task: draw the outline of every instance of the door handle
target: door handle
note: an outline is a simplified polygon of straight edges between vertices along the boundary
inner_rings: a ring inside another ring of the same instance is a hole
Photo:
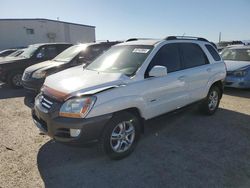
[[[185,80],[186,76],[180,76],[178,79],[178,80],[183,81]]]

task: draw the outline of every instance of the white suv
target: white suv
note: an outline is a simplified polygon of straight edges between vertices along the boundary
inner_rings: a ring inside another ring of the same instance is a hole
[[[40,129],[51,137],[58,141],[69,143],[86,143],[99,141],[99,146],[113,159],[119,159],[125,157],[133,151],[143,129],[143,121],[180,108],[195,102],[201,101],[201,110],[210,115],[214,113],[218,107],[223,91],[223,80],[226,75],[226,69],[223,61],[212,44],[205,39],[201,38],[183,37],[176,37],[172,36],[162,40],[141,40],[133,39],[115,46],[99,57],[85,69],[78,67],[71,68],[47,77],[41,92],[36,98],[34,109],[32,111],[33,120]]]

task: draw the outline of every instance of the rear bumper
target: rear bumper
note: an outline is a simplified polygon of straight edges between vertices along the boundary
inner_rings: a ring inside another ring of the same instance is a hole
[[[225,80],[224,81],[224,85],[225,87],[240,88],[250,88],[250,80],[246,79],[248,78],[243,77],[227,76]]]
[[[58,105],[56,108],[57,110],[50,112],[44,112],[39,105],[36,104],[32,111],[32,116],[33,120],[36,125],[41,131],[57,141],[65,143],[76,144],[85,144],[92,143],[98,141],[101,134],[107,122],[112,118],[112,114],[108,114],[96,117],[79,119],[77,118],[67,118],[58,116],[60,107]],[[75,137],[70,135],[70,129],[78,129],[81,131],[79,135]]]

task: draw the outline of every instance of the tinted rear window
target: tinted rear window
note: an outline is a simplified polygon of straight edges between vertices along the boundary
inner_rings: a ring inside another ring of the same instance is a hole
[[[215,61],[220,61],[221,59],[219,55],[215,49],[213,49],[215,48],[210,45],[207,44],[205,45],[207,49]]]
[[[182,54],[184,66],[184,68],[190,68],[203,65],[208,64],[208,62],[207,58],[205,54],[202,50],[199,45],[192,43],[182,43],[181,42],[180,47]]]

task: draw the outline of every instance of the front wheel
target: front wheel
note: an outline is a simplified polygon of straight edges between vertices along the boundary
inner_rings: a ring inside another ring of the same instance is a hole
[[[8,84],[13,87],[16,88],[21,88],[22,86],[22,73],[18,72],[14,72],[10,74],[8,78]]]
[[[210,89],[206,98],[202,104],[201,108],[202,110],[205,114],[210,115],[214,114],[218,108],[220,101],[221,92],[220,91],[218,87],[216,86],[212,86]]]
[[[121,159],[129,155],[135,148],[140,136],[140,123],[138,117],[130,113],[126,112],[121,112],[113,117],[109,122],[106,127],[104,131],[100,140],[99,145],[100,149],[106,153],[111,159]]]

